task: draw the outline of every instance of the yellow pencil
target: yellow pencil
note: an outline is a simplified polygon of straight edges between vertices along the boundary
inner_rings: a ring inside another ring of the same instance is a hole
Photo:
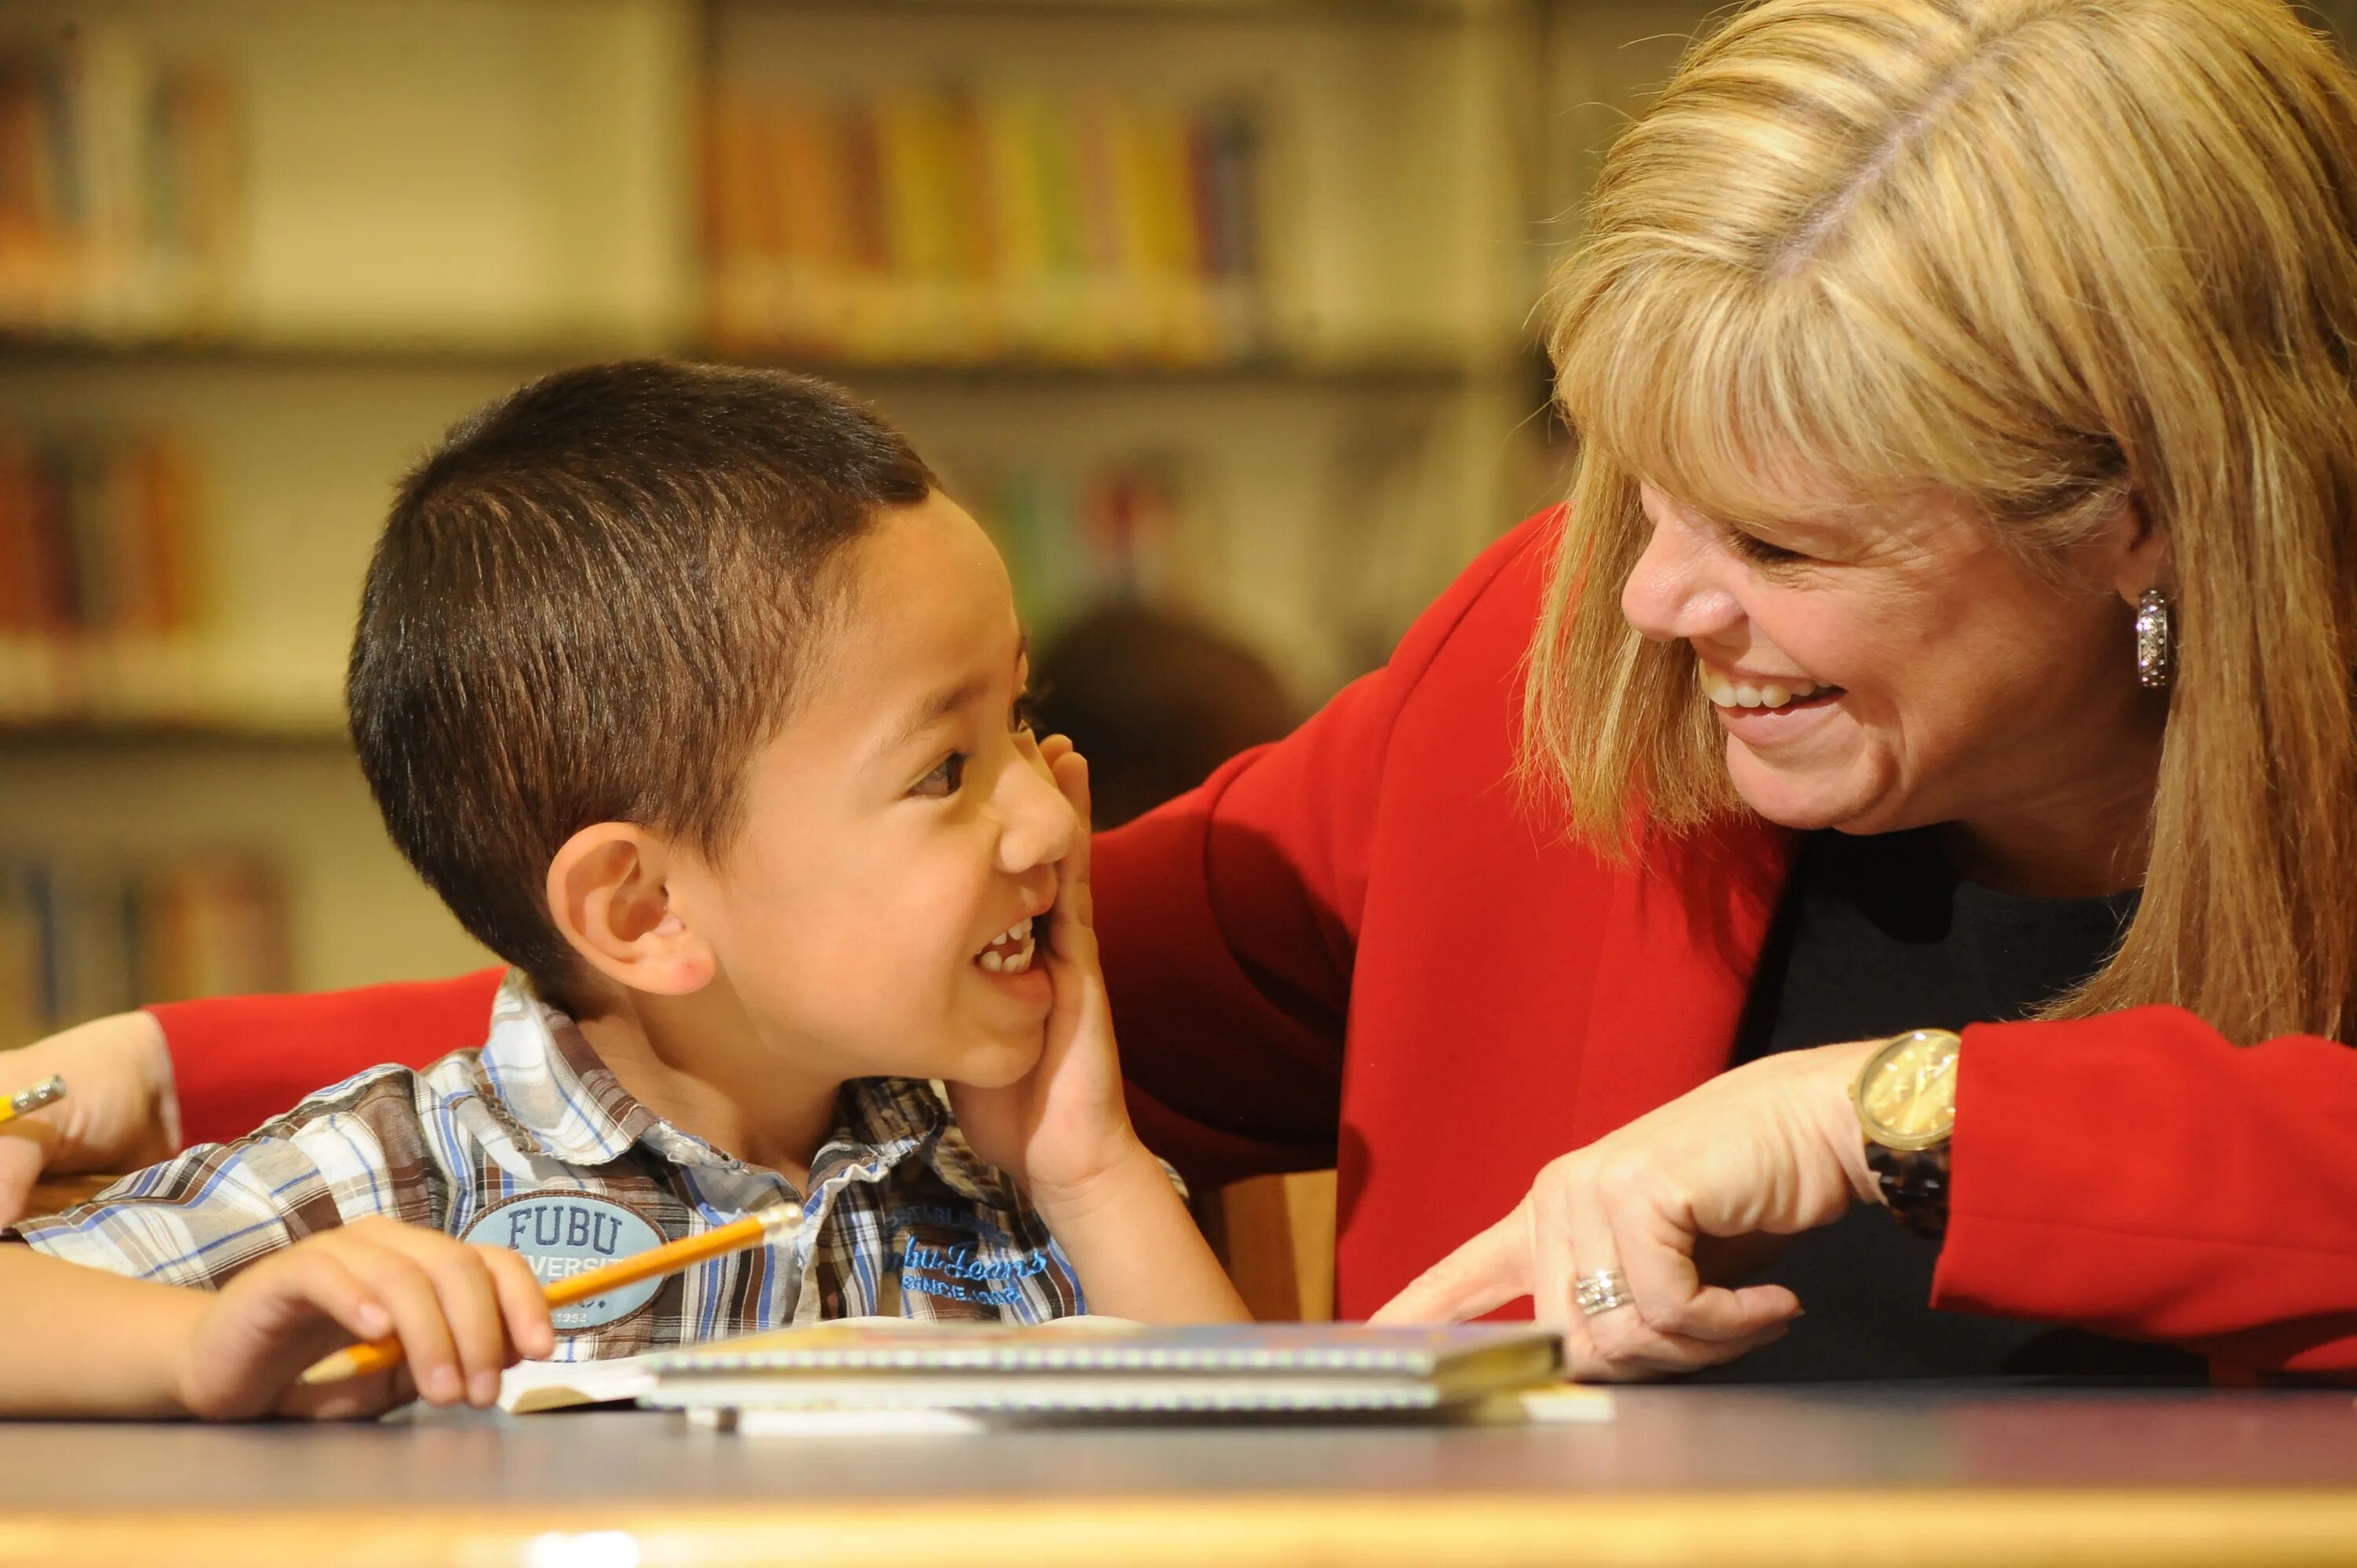
[[[61,1076],[53,1076],[0,1101],[0,1124],[65,1099],[67,1091],[64,1080]]]
[[[609,1291],[683,1270],[698,1262],[762,1244],[799,1229],[802,1216],[798,1207],[784,1203],[694,1237],[671,1242],[545,1287],[544,1298],[552,1309],[596,1297]],[[330,1383],[389,1369],[401,1363],[404,1354],[397,1338],[388,1337],[347,1348],[322,1359],[301,1374],[300,1382],[308,1385]]]

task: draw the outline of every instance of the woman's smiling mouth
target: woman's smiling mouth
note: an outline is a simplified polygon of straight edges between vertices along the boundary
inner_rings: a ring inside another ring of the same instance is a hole
[[[1803,678],[1769,679],[1737,678],[1722,671],[1697,656],[1696,672],[1699,685],[1715,706],[1722,711],[1740,709],[1781,710],[1819,705],[1838,698],[1844,691],[1840,686],[1822,685]]]

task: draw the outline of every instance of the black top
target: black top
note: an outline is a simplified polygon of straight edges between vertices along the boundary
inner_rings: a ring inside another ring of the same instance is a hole
[[[2097,972],[2136,908],[2135,893],[2089,899],[2044,899],[2006,895],[1960,879],[1940,849],[1934,829],[1868,837],[1819,832],[1804,841],[1738,1030],[1737,1062],[1790,1049],[1895,1035],[1908,1030],[2019,1019]],[[1806,1234],[1758,1279],[1791,1285],[1806,1310],[1781,1341],[1701,1376],[1711,1380],[1946,1378],[2012,1373],[2174,1378],[2201,1376],[2201,1359],[2170,1348],[2127,1344],[2048,1325],[1932,1311],[1927,1306],[1939,1243],[1910,1235],[1879,1206],[1859,1206],[1835,1224]]]

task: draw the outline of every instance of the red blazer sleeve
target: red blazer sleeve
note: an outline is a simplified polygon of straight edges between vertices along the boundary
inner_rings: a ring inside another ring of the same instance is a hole
[[[2238,1050],[2190,1013],[2154,1006],[2074,1022],[1980,1026],[1965,1032],[1953,1149],[1951,1220],[1934,1285],[1934,1305],[2076,1325],[2114,1336],[2178,1343],[2208,1354],[2224,1369],[2357,1373],[2357,1048],[2318,1038],[2288,1036]]]
[[[1093,842],[1092,875],[1096,923],[1135,1122],[1145,1140],[1203,1191],[1247,1175],[1336,1164],[1344,1040],[1356,944],[1391,738],[1402,706],[1467,612],[1516,555],[1551,537],[1555,512],[1532,519],[1491,547],[1415,623],[1385,667],[1349,685],[1289,738],[1236,757],[1197,789]]]
[[[444,982],[382,985],[337,993],[220,998],[149,1007],[163,1027],[175,1074],[184,1138],[189,1144],[240,1138],[314,1091],[378,1064],[423,1067],[451,1051],[482,1044],[502,970],[490,969]]]

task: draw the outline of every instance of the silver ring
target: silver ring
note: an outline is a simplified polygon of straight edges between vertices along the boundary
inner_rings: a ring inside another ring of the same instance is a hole
[[[1625,1276],[1618,1268],[1595,1272],[1578,1278],[1575,1284],[1574,1302],[1584,1316],[1592,1316],[1634,1304],[1635,1299]]]

